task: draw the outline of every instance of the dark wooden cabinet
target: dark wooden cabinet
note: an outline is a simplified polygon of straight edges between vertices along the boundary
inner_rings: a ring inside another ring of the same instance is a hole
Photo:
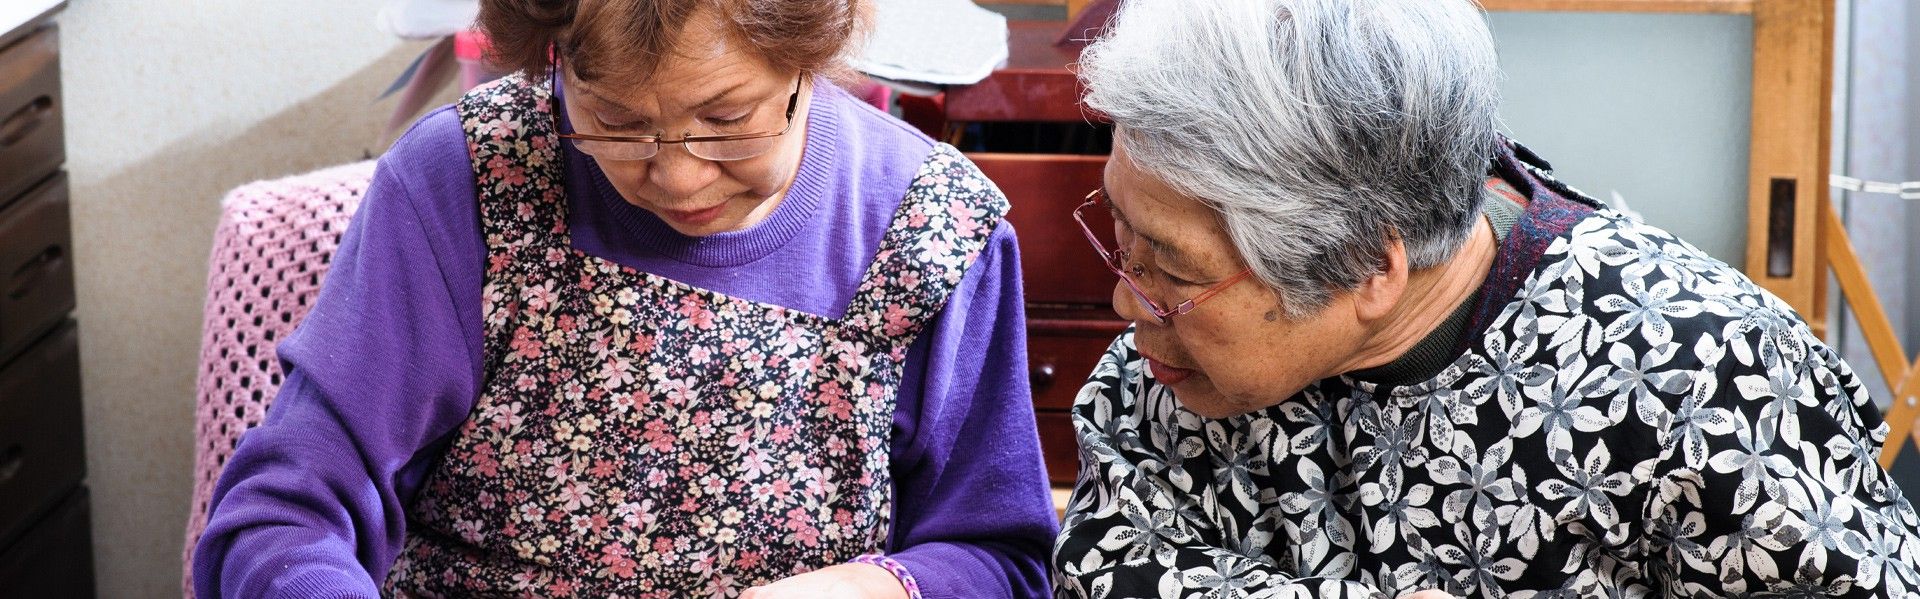
[[[56,504],[82,482],[85,472],[79,392],[78,348],[74,325],[69,322],[40,340],[0,370],[0,543],[13,540],[32,527],[36,517]]]
[[[0,23],[0,597],[89,597],[93,596],[89,495],[83,483],[86,474],[78,332],[70,314],[76,307],[68,181],[62,166],[65,159],[57,29],[50,18],[64,3],[46,2],[46,9],[23,17],[24,23]]]
[[[94,596],[95,590],[90,538],[90,511],[88,490],[82,486],[71,489],[69,495],[45,512],[25,535],[0,551],[0,597],[15,598],[85,598]]]
[[[0,49],[0,166],[0,202],[15,199],[59,168],[65,159],[57,32],[52,26],[45,26]]]

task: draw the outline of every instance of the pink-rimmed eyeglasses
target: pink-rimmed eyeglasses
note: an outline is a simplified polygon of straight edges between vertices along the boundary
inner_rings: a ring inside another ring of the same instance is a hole
[[[1213,297],[1252,274],[1250,267],[1195,296],[1169,308],[1164,308],[1147,295],[1136,276],[1144,274],[1144,266],[1136,263],[1129,266],[1129,255],[1126,249],[1108,250],[1088,224],[1082,213],[1087,208],[1104,202],[1107,198],[1104,189],[1096,189],[1086,195],[1086,201],[1074,209],[1073,215],[1087,239],[1101,257],[1104,265],[1124,282],[1138,302],[1152,315],[1155,323],[1164,324],[1173,316],[1190,313],[1201,303]],[[1116,239],[1124,246],[1126,239]]]

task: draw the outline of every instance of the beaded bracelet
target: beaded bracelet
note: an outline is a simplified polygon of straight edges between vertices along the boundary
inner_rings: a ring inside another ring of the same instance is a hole
[[[917,581],[904,565],[889,557],[877,554],[867,554],[852,559],[850,563],[859,563],[877,566],[887,570],[895,576],[906,591],[909,599],[922,599],[922,595]]]

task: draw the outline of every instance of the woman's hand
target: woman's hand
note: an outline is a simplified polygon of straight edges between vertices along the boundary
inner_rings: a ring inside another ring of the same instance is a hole
[[[907,599],[907,592],[896,577],[884,568],[872,565],[855,563],[837,565],[786,578],[761,586],[747,589],[739,599]]]

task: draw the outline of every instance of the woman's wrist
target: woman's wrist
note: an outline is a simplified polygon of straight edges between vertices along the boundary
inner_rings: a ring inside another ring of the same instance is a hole
[[[891,596],[901,599],[923,599],[917,581],[906,567],[893,558],[877,554],[867,554],[855,558],[849,563],[870,566],[877,569],[889,579],[893,581],[899,593]]]

